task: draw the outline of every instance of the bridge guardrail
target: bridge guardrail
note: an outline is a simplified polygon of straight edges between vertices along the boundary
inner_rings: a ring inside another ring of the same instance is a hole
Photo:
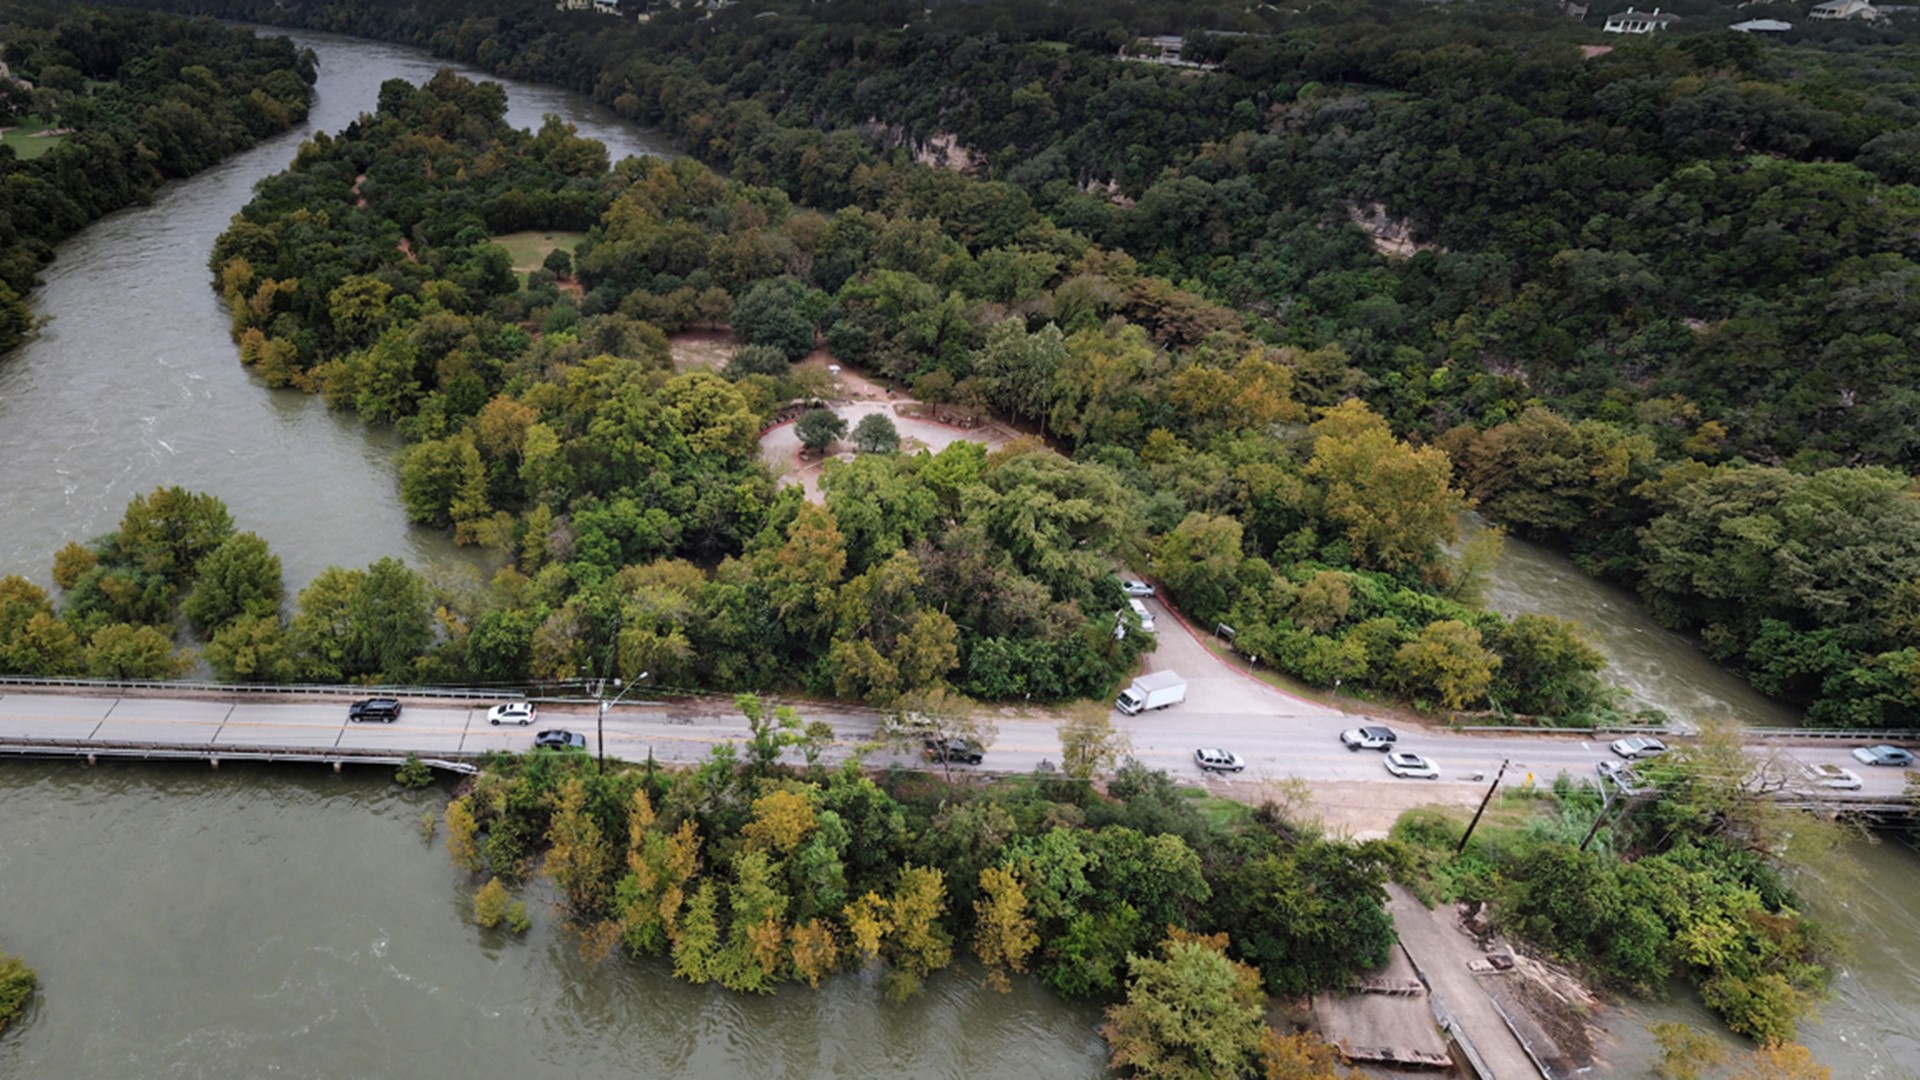
[[[1454,725],[1452,731],[1474,734],[1516,734],[1589,736],[1654,735],[1670,737],[1692,735],[1694,731],[1666,726],[1629,725],[1588,727],[1557,727],[1522,725]],[[1920,731],[1902,730],[1892,731],[1817,728],[1746,728],[1743,738],[1874,743],[1905,743],[1920,742]]]
[[[42,739],[0,737],[0,755],[8,754],[91,758],[100,756],[152,760],[194,760],[296,762],[334,764],[401,765],[411,757],[439,770],[469,774],[479,770],[466,759],[483,756],[477,753],[441,752],[426,756],[365,748],[309,748],[207,743],[201,744],[158,743],[120,740]]]
[[[339,696],[343,697],[394,696],[413,698],[508,700],[530,699],[545,702],[592,703],[599,699],[587,695],[541,694],[537,685],[512,688],[425,687],[401,685],[289,684],[262,684],[167,680],[65,678],[0,675],[0,687],[51,688],[110,691],[159,690],[210,694]],[[697,699],[715,696],[707,692],[648,686],[646,694],[677,699]]]

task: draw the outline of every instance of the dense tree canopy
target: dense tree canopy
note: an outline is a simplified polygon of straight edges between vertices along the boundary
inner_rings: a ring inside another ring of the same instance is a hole
[[[36,283],[40,267],[52,258],[54,243],[108,212],[148,199],[163,181],[185,177],[304,120],[315,72],[311,58],[283,39],[267,39],[202,20],[85,10],[10,0],[0,4],[0,33],[10,78],[0,78],[0,127],[33,124],[48,130],[44,151],[28,159],[11,144],[0,145],[0,355],[13,349],[32,325],[24,299]]]

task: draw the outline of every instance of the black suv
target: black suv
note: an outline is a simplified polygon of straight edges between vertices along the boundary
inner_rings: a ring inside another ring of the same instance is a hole
[[[349,719],[355,722],[385,722],[390,723],[397,720],[402,708],[401,703],[395,698],[373,698],[356,702],[350,706]]]
[[[924,740],[925,755],[929,761],[940,762],[963,762],[967,764],[978,765],[983,761],[983,752],[978,745],[963,739],[944,739],[928,738]]]

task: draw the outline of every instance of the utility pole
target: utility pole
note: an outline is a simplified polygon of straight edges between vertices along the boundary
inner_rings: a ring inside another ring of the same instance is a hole
[[[649,677],[650,672],[642,672],[633,682],[628,684],[610,702],[604,698],[605,679],[601,680],[596,695],[598,702],[596,739],[597,745],[597,773],[604,774],[604,721],[609,710],[615,704],[628,692],[636,688],[641,682]],[[617,688],[621,685],[621,680],[615,677],[614,683]]]
[[[1611,811],[1617,805],[1628,807],[1632,801],[1632,795],[1619,787],[1619,782],[1614,780],[1614,790],[1610,795],[1606,788],[1606,784],[1602,782],[1603,804],[1592,826],[1579,846],[1579,850],[1583,852],[1587,849]]]
[[[1484,812],[1510,763],[1508,759],[1503,759],[1500,767],[1461,839],[1456,849],[1456,855],[1462,853]]]
[[[1609,811],[1616,800],[1606,796],[1593,824],[1578,848],[1580,852],[1585,852],[1606,819]]]

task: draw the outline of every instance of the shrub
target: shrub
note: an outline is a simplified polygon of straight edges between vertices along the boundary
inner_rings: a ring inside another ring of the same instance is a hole
[[[36,987],[37,979],[35,972],[19,958],[0,953],[0,1031],[4,1031],[12,1019],[24,1010]]]
[[[418,755],[410,753],[405,761],[395,774],[395,782],[408,789],[421,789],[431,786],[434,781],[434,773],[431,767],[419,759]]]
[[[748,345],[734,352],[728,360],[721,373],[723,377],[731,381],[737,381],[753,375],[764,375],[780,378],[788,375],[790,363],[785,353],[779,348],[766,345]]]
[[[477,924],[484,928],[492,929],[508,918],[510,909],[514,904],[501,880],[495,876],[474,895],[474,917]]]

